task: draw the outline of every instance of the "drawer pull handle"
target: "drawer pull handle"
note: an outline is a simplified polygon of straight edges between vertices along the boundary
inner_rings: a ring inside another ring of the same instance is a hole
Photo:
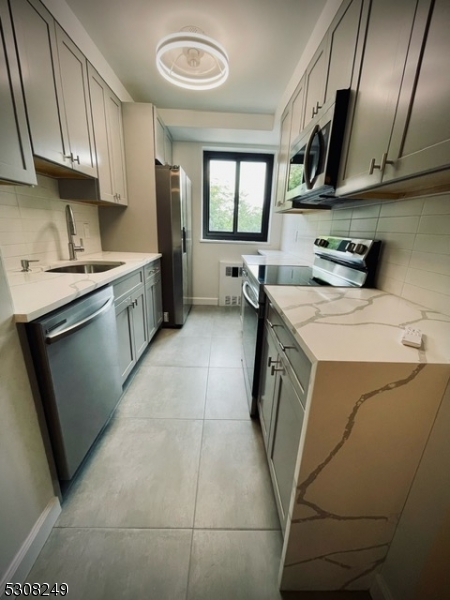
[[[286,350],[289,349],[296,349],[295,346],[285,346],[280,342],[278,342],[279,345],[282,351],[282,352],[286,353]]]
[[[274,376],[275,372],[283,372],[283,376],[285,373],[285,369],[283,367],[279,368],[275,368],[274,364],[271,368],[271,376]]]
[[[273,360],[272,357],[269,357],[268,362],[268,367],[270,367],[275,364],[280,364],[281,362],[281,360]]]

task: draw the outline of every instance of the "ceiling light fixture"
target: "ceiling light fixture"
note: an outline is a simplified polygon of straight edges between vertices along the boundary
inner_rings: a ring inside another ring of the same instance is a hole
[[[187,26],[177,33],[166,36],[159,42],[156,48],[156,64],[159,72],[165,79],[178,86],[193,90],[208,90],[219,86],[224,83],[228,76],[229,72],[228,56],[222,45],[204,34],[202,30],[193,26]]]

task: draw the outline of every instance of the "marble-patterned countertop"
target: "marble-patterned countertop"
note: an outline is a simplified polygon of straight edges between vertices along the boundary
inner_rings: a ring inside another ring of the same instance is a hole
[[[322,361],[382,362],[450,364],[450,317],[428,309],[396,296],[375,289],[359,288],[310,288],[291,286],[265,286],[266,293],[301,346],[313,362]],[[421,330],[423,334],[422,349],[405,346],[401,342],[402,334],[405,326],[410,326]]]
[[[265,251],[265,254],[251,255],[242,255],[244,262],[248,265],[306,265],[305,261],[293,255],[279,251]]]
[[[23,272],[19,269],[6,271],[14,306],[14,317],[16,322],[28,322],[37,318],[121,277],[161,257],[161,254],[118,252],[100,252],[92,254],[80,256],[77,262],[94,261],[120,261],[126,263],[105,272],[88,274],[54,273],[47,272],[46,269],[69,264],[75,264],[75,261],[58,261],[50,264],[38,263],[30,263],[31,272]]]

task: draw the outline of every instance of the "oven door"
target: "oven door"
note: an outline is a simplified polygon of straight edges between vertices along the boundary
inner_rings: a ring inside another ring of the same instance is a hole
[[[258,344],[258,333],[260,326],[260,310],[258,298],[258,290],[250,283],[244,268],[243,272],[241,305],[242,311],[242,362],[250,415],[254,417],[257,411],[256,404],[259,367],[257,354]]]

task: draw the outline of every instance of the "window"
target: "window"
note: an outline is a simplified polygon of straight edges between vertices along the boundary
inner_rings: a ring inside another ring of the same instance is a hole
[[[269,154],[205,151],[204,156],[203,232],[203,238],[211,240],[253,241],[267,241],[274,156]]]

